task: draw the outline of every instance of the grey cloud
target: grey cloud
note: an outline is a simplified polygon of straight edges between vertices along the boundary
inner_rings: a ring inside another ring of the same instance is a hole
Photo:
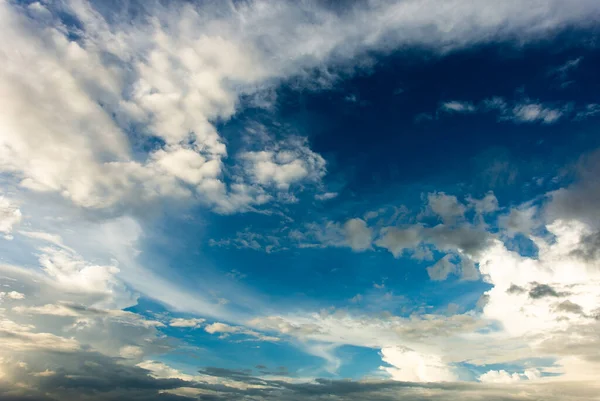
[[[356,251],[363,251],[369,249],[371,245],[373,233],[364,220],[357,218],[348,220],[344,225],[343,228],[346,240],[349,246]]]
[[[459,265],[460,276],[462,280],[469,281],[475,281],[480,278],[480,274],[478,269],[474,262],[470,258],[463,257]]]
[[[525,293],[526,291],[525,289],[517,285],[513,284],[511,284],[511,286],[507,289],[507,293],[512,294],[518,294]]]
[[[431,228],[418,225],[407,226],[403,228],[391,227],[382,229],[380,238],[375,241],[375,245],[387,249],[396,257],[401,256],[406,249],[414,249],[421,243],[434,245],[439,250],[449,252],[454,252],[458,251],[463,252],[468,256],[476,257],[479,253],[489,245],[494,235],[483,229],[466,223],[458,226],[452,226],[441,224]]]
[[[441,218],[444,223],[453,223],[464,217],[464,215],[466,208],[463,204],[459,202],[456,196],[446,194],[442,192],[429,193],[427,198],[428,202],[428,207],[433,213]]]
[[[460,258],[456,255],[448,254],[433,265],[427,268],[427,271],[430,278],[435,281],[442,281],[447,279],[449,275],[453,274],[460,275],[461,280],[470,281],[478,280],[480,278],[480,274],[474,262],[470,259],[466,257],[462,257],[459,261],[455,261]]]
[[[16,355],[25,364],[14,367],[8,371],[9,377],[4,379],[4,383],[0,384],[0,398],[7,399],[2,391],[8,392],[16,399],[49,400],[91,400],[95,401],[122,400],[168,400],[186,401],[192,398],[173,396],[161,393],[162,391],[175,389],[185,385],[196,386],[179,379],[161,379],[152,377],[147,370],[134,366],[123,364],[119,359],[111,358],[92,352],[81,352],[68,355],[47,352],[34,357],[26,354]],[[53,370],[49,374],[41,375],[36,373],[47,372],[49,368]],[[18,383],[27,383],[27,386],[22,386]]]
[[[440,249],[453,251],[457,249],[464,252],[468,255],[475,256],[489,245],[494,235],[485,230],[471,225],[466,224],[458,227],[451,227],[444,225],[438,225],[426,231],[426,239]]]
[[[451,255],[446,255],[432,266],[428,267],[427,271],[430,278],[435,281],[439,281],[446,280],[450,274],[453,274],[457,272],[457,266],[450,260],[454,257]]]
[[[584,314],[583,310],[581,306],[572,302],[568,300],[565,300],[557,305],[556,308],[557,311],[570,313],[583,315]]]
[[[596,320],[585,324],[573,324],[566,330],[552,332],[540,345],[541,351],[556,355],[572,357],[578,356],[585,360],[596,363],[600,362],[600,336],[598,335],[600,328],[600,321]]]
[[[511,237],[518,233],[526,235],[531,234],[532,230],[540,224],[534,218],[537,211],[535,207],[530,207],[528,208],[514,208],[510,210],[509,214],[500,216],[498,219],[498,225],[502,228],[506,230],[507,234]]]
[[[578,220],[583,222],[596,229],[600,229],[600,220],[597,219],[600,214],[600,151],[597,150],[582,157],[574,167],[573,171],[576,176],[576,182],[568,187],[554,191],[549,194],[550,199],[544,210],[545,214],[546,220],[553,221],[558,219],[571,220]]]
[[[296,380],[267,379],[254,376],[251,372],[212,367],[202,368],[193,381],[174,378],[159,378],[152,376],[150,371],[138,367],[119,364],[117,360],[92,353],[83,353],[65,363],[60,355],[48,360],[64,367],[50,375],[38,376],[31,374],[44,369],[39,365],[14,370],[9,380],[0,381],[0,395],[3,399],[43,401],[73,400],[78,401],[115,401],[119,400],[148,401],[229,400],[240,399],[292,401],[317,400],[361,401],[366,399],[377,401],[458,401],[466,398],[476,401],[525,401],[534,397],[552,401],[558,401],[566,396],[584,401],[594,399],[597,389],[595,383],[580,383],[577,387],[566,383],[547,383],[543,385],[497,385],[491,386],[479,383],[418,383],[383,380],[356,381],[348,380],[317,379],[307,382]],[[180,387],[199,390],[199,395],[191,397],[176,394]],[[218,382],[203,380],[202,376],[218,378]],[[16,384],[26,380],[28,387]]]
[[[498,201],[496,197],[492,191],[490,191],[481,199],[476,199],[469,196],[467,200],[470,206],[474,209],[476,213],[481,215],[494,212],[499,209]]]
[[[530,298],[535,299],[543,298],[548,297],[560,297],[568,295],[568,293],[562,292],[557,292],[554,288],[547,284],[540,284],[533,282],[531,288],[528,293]]]
[[[583,236],[579,241],[577,249],[573,250],[572,253],[575,256],[589,262],[600,260],[600,231],[594,233]]]
[[[411,249],[416,247],[422,240],[422,233],[423,227],[418,225],[405,228],[390,227],[382,229],[381,236],[375,243],[378,246],[387,249],[396,257],[401,256],[405,249]]]

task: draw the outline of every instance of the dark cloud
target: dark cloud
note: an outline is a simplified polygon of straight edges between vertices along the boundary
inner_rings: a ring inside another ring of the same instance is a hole
[[[557,311],[570,313],[579,314],[583,315],[584,314],[583,310],[581,306],[572,302],[568,300],[565,300],[556,306]]]
[[[163,379],[152,377],[149,371],[136,366],[126,365],[122,359],[108,357],[94,352],[64,353],[43,352],[35,355],[29,354],[19,355],[19,359],[26,361],[19,367],[12,367],[4,382],[0,384],[0,399],[27,400],[87,400],[110,401],[114,400],[183,401],[192,400],[189,398],[161,393],[166,390],[171,390],[184,386],[196,386],[181,379]],[[21,386],[24,382],[28,386]],[[40,374],[42,371],[49,374]]]
[[[572,251],[573,255],[588,262],[592,262],[600,259],[600,231],[599,231],[592,234],[586,235],[581,238],[578,245],[578,248]]]
[[[508,288],[507,293],[514,294],[518,294],[526,292],[527,291],[523,288],[514,284],[510,284],[512,285]]]
[[[562,292],[558,292],[552,287],[550,285],[533,282],[530,290],[529,291],[529,297],[533,299],[537,299],[547,297],[560,297],[568,295],[568,293]]]
[[[574,173],[576,182],[570,186],[550,193],[550,201],[546,208],[546,212],[548,220],[565,219],[563,220],[575,219],[586,223],[593,227],[598,228],[600,223],[598,217],[600,214],[600,149],[581,158],[571,171]]]
[[[203,368],[200,373],[221,379],[222,384],[213,382],[189,381],[178,379],[162,379],[151,376],[149,371],[135,366],[124,365],[120,360],[93,353],[82,353],[70,358],[70,363],[64,363],[60,356],[55,362],[64,366],[51,375],[39,376],[30,366],[15,370],[9,380],[0,381],[0,399],[11,401],[60,401],[64,400],[83,401],[189,401],[194,400],[217,401],[244,400],[262,401],[266,400],[289,401],[312,400],[361,401],[365,400],[376,401],[451,401],[467,399],[475,401],[518,401],[530,399],[532,395],[548,401],[558,401],[557,393],[572,395],[581,400],[593,400],[593,389],[584,387],[555,389],[553,383],[545,387],[489,386],[479,383],[419,383],[384,380],[362,381],[319,379],[309,382],[301,382],[265,379],[254,376],[247,370],[234,370],[215,367]],[[209,391],[195,396],[184,396],[165,392],[175,390],[182,387]],[[46,355],[44,366],[52,359]],[[288,370],[282,367],[275,370]],[[26,387],[19,383],[27,383]]]
[[[464,252],[469,255],[474,256],[478,255],[481,251],[488,247],[493,237],[491,233],[468,224],[454,227],[441,224],[426,231],[426,236],[427,240],[440,249],[447,250],[459,250]]]

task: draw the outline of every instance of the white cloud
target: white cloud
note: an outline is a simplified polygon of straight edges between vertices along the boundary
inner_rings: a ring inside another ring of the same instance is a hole
[[[485,383],[504,384],[515,383],[519,382],[523,380],[536,380],[540,378],[540,372],[536,369],[529,369],[521,374],[516,372],[511,374],[504,370],[491,370],[479,376],[479,381]]]
[[[441,110],[452,113],[471,113],[476,111],[476,107],[472,103],[468,102],[454,101],[446,101],[440,106]]]
[[[390,347],[381,349],[382,360],[394,367],[383,367],[379,368],[389,373],[393,380],[412,382],[435,382],[454,381],[458,378],[452,371],[450,367],[443,363],[440,357],[436,355],[428,355],[419,353],[412,350],[401,347]]]
[[[564,112],[562,109],[549,108],[537,103],[529,103],[525,104],[519,104],[512,109],[512,114],[503,118],[509,119],[513,121],[526,123],[533,122],[541,122],[545,124],[552,124],[559,120],[563,116]]]
[[[280,338],[272,336],[265,335],[255,331],[246,328],[241,326],[232,326],[224,323],[216,322],[205,326],[204,330],[211,334],[221,334],[219,338],[226,338],[230,335],[242,335],[247,336],[252,338],[252,340],[245,340],[248,341],[261,341],[276,342],[280,341]]]
[[[336,192],[324,192],[326,193],[314,195],[316,200],[324,201],[336,198],[338,195],[338,193]]]
[[[274,186],[280,190],[287,190],[293,184],[303,181],[319,181],[325,173],[325,160],[319,155],[311,151],[303,142],[297,141],[290,141],[287,145],[279,146],[275,149],[269,150],[245,152],[240,155],[240,158],[245,161],[246,170],[249,175],[253,177],[254,181],[267,187]]]
[[[169,325],[169,326],[173,327],[186,328],[191,328],[195,329],[200,327],[202,323],[204,323],[205,319],[193,318],[186,319],[184,318],[175,318],[170,320]]]
[[[6,299],[11,300],[21,300],[25,298],[25,294],[15,291],[10,291],[8,292],[0,292],[0,302]]]
[[[536,39],[554,28],[574,23],[587,24],[595,11],[593,0],[584,0],[568,7],[558,0],[539,1],[537,6],[524,10],[519,2],[512,1],[490,6],[467,1],[445,2],[431,0],[390,3],[384,1],[355,6],[347,13],[339,14],[327,8],[298,4],[271,7],[262,1],[237,5],[203,4],[202,11],[188,3],[165,9],[155,2],[132,21],[116,13],[106,18],[86,2],[68,1],[63,6],[81,23],[80,40],[72,41],[49,4],[35,3],[26,17],[20,7],[4,2],[0,7],[0,20],[4,29],[3,60],[0,81],[3,115],[0,126],[9,133],[0,139],[1,170],[13,174],[23,187],[36,191],[56,192],[84,208],[103,208],[152,200],[157,197],[188,199],[195,197],[225,214],[266,203],[269,198],[259,189],[251,189],[255,183],[285,189],[296,182],[318,179],[324,172],[321,156],[308,152],[292,157],[286,149],[262,149],[246,154],[253,163],[253,182],[236,182],[239,188],[224,183],[227,146],[212,122],[227,119],[235,113],[239,96],[263,90],[283,77],[310,76],[309,69],[332,63],[343,63],[371,49],[387,50],[408,45],[426,46],[445,51],[473,44],[518,36],[525,40]],[[558,111],[527,107],[518,109],[517,114],[528,120],[539,119],[549,123],[558,118]],[[166,144],[145,154],[132,146],[131,131],[138,132],[140,142],[152,142],[151,137],[159,138]]]
[[[4,234],[4,239],[12,239],[12,235],[13,227],[17,226],[21,222],[22,218],[22,214],[19,208],[14,203],[10,201],[6,198],[0,194],[0,233]]]

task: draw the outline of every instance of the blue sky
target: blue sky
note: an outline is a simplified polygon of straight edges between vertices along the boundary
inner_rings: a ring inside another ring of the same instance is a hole
[[[170,400],[427,399],[522,400],[566,394],[573,399],[594,400],[597,392],[600,299],[599,152],[600,91],[598,37],[599,8],[595,1],[534,0],[526,7],[518,1],[423,0],[323,2],[227,1],[60,1],[0,1],[0,25],[5,38],[0,48],[0,345],[0,398],[44,400]]]

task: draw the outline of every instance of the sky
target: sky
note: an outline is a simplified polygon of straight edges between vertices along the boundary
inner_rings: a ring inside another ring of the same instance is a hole
[[[332,1],[218,0],[0,0],[0,399],[14,401],[204,400],[208,401],[509,400],[599,400],[600,348],[600,4],[595,0],[396,0]]]

